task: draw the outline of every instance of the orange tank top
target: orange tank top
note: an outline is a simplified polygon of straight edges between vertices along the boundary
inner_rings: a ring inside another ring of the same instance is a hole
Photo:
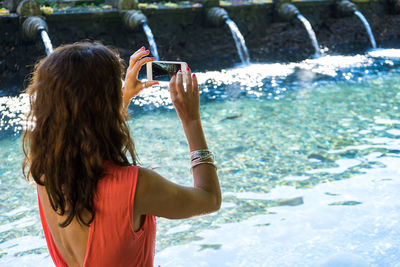
[[[95,217],[89,228],[89,234],[84,266],[88,267],[113,266],[153,266],[153,262],[155,247],[156,224],[155,217],[151,215],[146,215],[144,223],[138,232],[133,232],[133,207],[139,166],[121,167],[109,162],[105,162],[106,172],[105,177],[98,182],[97,190],[94,201],[96,212]],[[67,266],[60,254],[55,244],[45,218],[39,196],[38,195],[40,215],[45,236],[49,252],[56,266]]]

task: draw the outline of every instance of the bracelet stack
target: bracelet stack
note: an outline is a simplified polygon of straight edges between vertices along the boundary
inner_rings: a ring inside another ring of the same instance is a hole
[[[207,149],[203,149],[201,150],[197,150],[190,152],[191,160],[191,170],[196,166],[202,164],[209,164],[217,168],[215,164],[214,163],[214,156],[212,152]]]

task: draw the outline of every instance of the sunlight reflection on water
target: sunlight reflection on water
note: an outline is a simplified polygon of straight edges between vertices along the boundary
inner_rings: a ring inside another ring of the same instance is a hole
[[[400,183],[400,116],[398,110],[400,99],[400,67],[386,63],[387,57],[377,61],[368,56],[329,57],[288,64],[255,64],[250,66],[198,74],[202,93],[202,119],[210,147],[216,155],[223,192],[222,209],[216,214],[179,221],[158,219],[156,264],[166,266],[246,266],[284,266],[323,266],[328,263],[357,261],[368,266],[395,266],[400,260],[398,252],[400,231],[399,197]],[[36,207],[34,188],[21,179],[20,166],[23,158],[18,134],[28,107],[28,98],[23,94],[17,97],[0,97],[0,201],[1,205],[0,230],[0,266],[51,266]],[[168,88],[156,87],[145,91],[136,100],[129,123],[140,159],[146,166],[157,167],[161,174],[181,184],[191,185],[186,143],[183,131],[170,102]]]

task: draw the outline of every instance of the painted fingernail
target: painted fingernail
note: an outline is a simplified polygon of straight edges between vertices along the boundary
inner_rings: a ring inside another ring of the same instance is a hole
[[[148,50],[144,51],[147,53],[150,51]]]
[[[181,73],[182,71],[183,70],[179,70],[178,73]]]
[[[193,77],[196,77],[195,73],[194,75],[193,73]]]
[[[146,47],[144,46],[143,46],[139,49],[142,50]]]
[[[159,82],[157,82],[152,85],[159,85]]]
[[[186,71],[190,71],[190,69],[191,68],[187,67]]]

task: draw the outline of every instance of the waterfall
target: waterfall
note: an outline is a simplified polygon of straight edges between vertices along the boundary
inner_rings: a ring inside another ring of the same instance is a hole
[[[43,30],[41,30],[40,35],[41,33],[41,37],[45,47],[46,54],[48,55],[53,52],[53,47],[50,39],[48,35],[47,31]]]
[[[246,46],[244,38],[240,32],[237,26],[232,20],[228,18],[225,21],[231,31],[234,40],[236,45],[239,56],[243,64],[249,64],[250,60],[248,50]]]
[[[317,39],[315,33],[312,28],[311,24],[309,22],[305,17],[300,14],[298,14],[297,17],[303,24],[305,27],[314,47],[315,51],[315,56],[319,57],[321,55]]]
[[[354,14],[359,17],[362,22],[364,25],[369,36],[370,41],[373,48],[374,49],[376,49],[376,42],[374,37],[370,26],[368,22],[361,12],[360,13],[357,9],[355,12],[354,10]]]
[[[154,37],[150,28],[147,24],[148,23],[144,23],[146,22],[142,23],[143,30],[145,33],[147,37],[150,47],[151,54],[152,54],[156,61],[160,60],[159,59],[158,51],[157,48],[156,43],[154,39]]]

